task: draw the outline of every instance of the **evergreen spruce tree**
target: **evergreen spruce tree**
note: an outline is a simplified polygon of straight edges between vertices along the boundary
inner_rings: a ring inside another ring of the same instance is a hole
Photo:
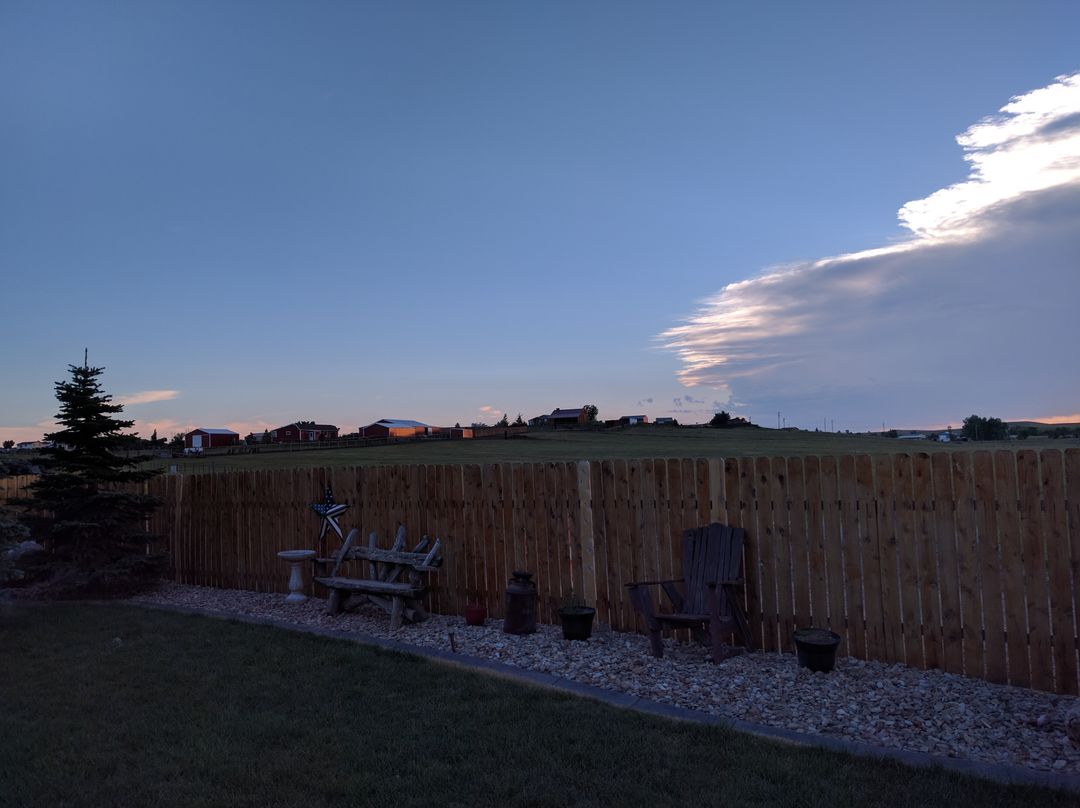
[[[152,536],[145,530],[145,521],[161,502],[159,498],[140,493],[135,486],[160,472],[137,468],[142,457],[122,457],[113,451],[131,440],[119,431],[130,428],[134,422],[113,417],[124,411],[122,405],[112,403],[98,381],[104,369],[90,366],[84,361],[83,367],[69,366],[71,379],[54,385],[61,410],[55,417],[63,429],[45,436],[52,446],[46,450],[43,474],[33,486],[33,506],[51,514],[51,518],[40,520],[41,536],[56,568],[57,580],[65,594],[123,594],[144,585],[147,579],[161,571],[163,557],[147,553]]]

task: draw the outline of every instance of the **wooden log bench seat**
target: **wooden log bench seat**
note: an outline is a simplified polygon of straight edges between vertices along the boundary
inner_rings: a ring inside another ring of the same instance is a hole
[[[354,605],[364,602],[371,602],[390,614],[392,630],[397,630],[404,620],[418,623],[429,616],[422,602],[427,590],[424,576],[439,569],[442,563],[441,540],[437,539],[431,549],[427,551],[428,539],[424,536],[411,552],[404,551],[405,529],[400,527],[391,550],[378,549],[376,533],[371,533],[367,547],[354,544],[360,532],[355,528],[350,531],[337,554],[331,558],[314,558],[316,573],[313,580],[330,589],[327,608],[328,614],[337,614],[349,608],[351,597],[356,596],[360,598]],[[342,565],[349,561],[366,561],[368,576],[364,578],[347,577],[339,574]],[[328,566],[333,565],[328,575],[319,574]],[[398,581],[403,576],[408,580]]]

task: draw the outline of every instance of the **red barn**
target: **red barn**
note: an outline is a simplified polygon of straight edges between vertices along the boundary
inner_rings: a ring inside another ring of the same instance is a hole
[[[237,445],[241,442],[239,434],[230,430],[221,428],[197,428],[185,434],[184,441],[186,448],[197,450]]]
[[[284,443],[332,440],[338,438],[339,430],[337,426],[326,424],[318,424],[313,421],[297,421],[270,431],[270,442]]]

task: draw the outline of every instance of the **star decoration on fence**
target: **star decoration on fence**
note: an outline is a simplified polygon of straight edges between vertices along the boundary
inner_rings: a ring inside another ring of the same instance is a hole
[[[343,536],[342,530],[337,520],[338,516],[348,509],[349,505],[336,503],[331,486],[327,485],[324,501],[309,506],[315,513],[321,517],[319,540],[323,539],[329,530],[333,530],[340,540]]]

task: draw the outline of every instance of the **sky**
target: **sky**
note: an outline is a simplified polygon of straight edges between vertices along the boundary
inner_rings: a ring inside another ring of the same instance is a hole
[[[602,419],[642,413],[696,424],[722,408],[762,424],[843,430],[956,426],[972,412],[1005,419],[1080,420],[1080,377],[1075,368],[1080,267],[1080,3],[843,3],[441,2],[6,2],[0,9],[0,274],[5,339],[0,340],[0,439],[31,440],[52,428],[54,386],[84,351],[142,435],[224,426],[244,433],[304,419],[337,424],[346,432],[388,416],[450,426],[595,403]]]

